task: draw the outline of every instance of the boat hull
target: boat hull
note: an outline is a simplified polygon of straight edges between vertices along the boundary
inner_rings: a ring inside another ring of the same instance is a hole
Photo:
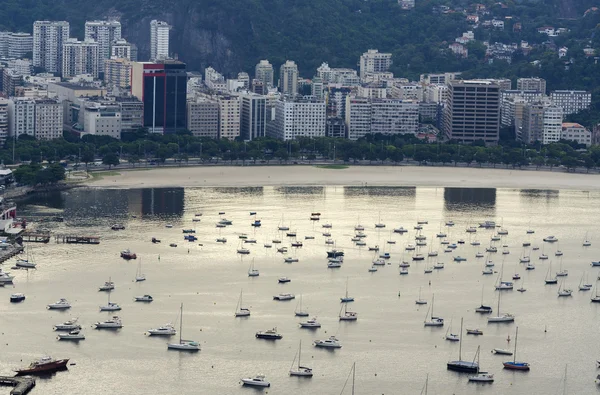
[[[463,361],[453,361],[447,363],[447,369],[450,370],[459,372],[472,373],[477,373],[478,371],[478,364],[473,362]]]
[[[62,370],[66,370],[69,359],[62,359],[50,363],[35,367],[16,370],[16,376],[26,375],[48,373]]]
[[[504,369],[512,370],[527,371],[531,370],[529,364],[523,363],[505,362],[503,363]]]

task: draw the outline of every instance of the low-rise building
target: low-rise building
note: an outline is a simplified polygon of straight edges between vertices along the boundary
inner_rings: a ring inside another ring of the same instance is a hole
[[[545,95],[546,91],[546,80],[542,78],[536,77],[531,77],[527,78],[521,78],[517,79],[517,90],[538,91]]]
[[[83,130],[82,134],[103,135],[112,137],[120,140],[122,127],[120,106],[117,103],[104,100],[99,100],[97,101],[85,101],[83,104]]]
[[[143,114],[144,110],[143,103],[135,97],[131,96],[119,96],[114,98],[114,101],[119,104],[121,113],[121,133],[134,132],[143,127]]]
[[[588,108],[591,104],[591,93],[587,91],[577,90],[556,90],[551,92],[550,96],[554,104],[555,104],[561,107],[565,115],[574,114],[580,111]]]
[[[564,122],[562,125],[561,139],[566,140],[576,141],[578,144],[582,144],[588,147],[592,144],[592,133],[587,129],[581,125],[577,123],[568,123]]]
[[[346,138],[346,127],[344,119],[340,118],[328,118],[326,122],[326,136],[336,138]]]

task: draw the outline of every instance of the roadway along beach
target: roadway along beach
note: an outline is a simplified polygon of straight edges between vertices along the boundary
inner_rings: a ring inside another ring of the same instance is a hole
[[[356,185],[383,186],[410,186],[496,188],[551,189],[594,190],[600,189],[600,183],[597,175],[577,174],[563,172],[533,171],[525,171],[510,169],[487,169],[452,167],[386,166],[351,166],[345,169],[329,169],[312,166],[205,166],[203,167],[159,168],[148,170],[118,170],[119,175],[102,175],[101,179],[94,180],[86,184],[94,187],[109,188],[199,187],[209,186],[228,186],[232,187],[282,185]]]

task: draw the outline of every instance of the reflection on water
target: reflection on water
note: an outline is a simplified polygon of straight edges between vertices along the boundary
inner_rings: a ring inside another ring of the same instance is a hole
[[[405,197],[416,198],[416,187],[369,187],[349,186],[345,186],[344,189],[344,195],[349,197],[356,196],[376,196]]]
[[[473,208],[473,207],[485,209],[494,209],[496,205],[496,188],[452,188],[446,187],[444,190],[444,199],[445,209],[449,211],[455,211],[463,209],[466,207]],[[494,212],[490,212],[488,215],[492,214]]]
[[[321,195],[325,192],[325,187],[315,186],[306,187],[296,186],[282,186],[274,188],[274,190],[283,195]]]
[[[217,187],[212,189],[213,191],[224,194],[235,194],[254,195],[258,196],[263,194],[263,187]]]
[[[559,190],[546,190],[526,189],[521,189],[519,192],[522,197],[532,199],[555,199],[559,197]]]

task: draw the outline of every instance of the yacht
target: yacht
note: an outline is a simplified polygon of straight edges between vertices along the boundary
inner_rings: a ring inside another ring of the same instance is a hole
[[[528,371],[530,370],[530,366],[529,363],[525,362],[517,362],[516,358],[517,356],[517,352],[518,330],[518,326],[516,329],[515,340],[514,357],[513,361],[504,362],[503,365],[505,369],[513,370]]]
[[[491,253],[496,253],[497,251],[497,247],[493,246],[489,246],[491,247],[486,248],[486,252]]]
[[[387,263],[386,262],[383,258],[379,258],[372,261],[372,264],[376,266],[383,266]]]
[[[291,282],[291,279],[287,277],[281,277],[279,278],[278,279],[278,283],[287,283]]]
[[[477,229],[476,228],[471,226],[471,227],[466,228],[466,232],[469,233],[476,233],[477,231]]]
[[[567,297],[572,296],[572,292],[574,292],[570,289],[566,289],[563,287],[564,281],[561,281],[561,283],[557,292],[559,297]]]
[[[183,310],[183,303],[181,303],[180,312],[180,319],[179,342],[175,343],[167,343],[167,349],[182,351],[189,351],[194,352],[200,350],[200,346],[198,342],[189,340],[183,340],[182,337]]]
[[[245,248],[242,247],[237,249],[237,253],[240,254],[245,255],[250,254],[250,250],[246,248]]]
[[[449,226],[453,226],[455,225],[454,221],[450,220],[446,222],[445,225],[451,227]]]
[[[473,361],[468,361],[462,360],[462,340],[459,343],[459,359],[455,361],[449,361],[447,364],[447,369],[460,372],[478,373],[479,369],[479,363],[474,360],[478,360],[479,350],[479,346],[478,348],[475,357]],[[461,337],[462,335],[463,321],[461,318]]]
[[[81,329],[81,324],[80,326],[77,322],[77,318],[73,319],[68,320],[61,324],[58,324],[53,327],[55,331],[69,331]]]
[[[477,258],[483,258],[484,256],[484,254],[480,252],[477,252],[475,256]]]
[[[415,245],[411,244],[407,244],[405,248],[406,251],[414,251],[416,249]]]
[[[442,262],[437,262],[437,263],[433,265],[433,269],[443,269],[444,267],[444,263]]]
[[[223,244],[227,242],[227,239],[224,237],[220,237],[216,239],[216,242],[220,243],[224,243]]]
[[[535,265],[531,263],[527,263],[526,268],[526,270],[533,270],[535,269]]]
[[[299,262],[299,259],[294,257],[285,257],[284,260],[285,263],[292,263]]]
[[[235,313],[235,317],[246,317],[250,316],[251,312],[248,308],[243,307],[242,297],[243,291],[242,292],[241,290],[239,299],[236,308]]]
[[[58,340],[69,340],[74,341],[85,340],[85,335],[80,332],[80,329],[76,329],[64,334],[66,333],[58,334],[58,337],[57,335]]]
[[[482,275],[492,275],[493,273],[493,269],[492,269],[488,267],[487,267],[482,270]]]
[[[453,258],[455,262],[457,262],[466,261],[467,259],[463,257],[459,256],[457,256]]]
[[[232,221],[225,218],[224,218],[222,219],[221,219],[218,223],[222,225],[232,225]]]
[[[118,329],[123,327],[121,319],[117,316],[113,316],[112,318],[102,322],[96,322],[94,325],[96,329]]]
[[[10,298],[10,302],[13,303],[17,303],[21,302],[25,300],[25,294],[21,293],[14,293],[16,294],[11,294]]]
[[[273,300],[284,301],[295,299],[295,295],[294,294],[286,293],[283,293],[273,296]]]
[[[512,290],[514,286],[513,282],[507,281],[502,281],[497,285],[496,285],[495,289],[500,291],[503,290]]]
[[[368,270],[368,272],[377,272],[378,270],[376,266],[372,265]]]
[[[356,240],[356,246],[366,246],[366,242],[362,240],[358,240],[357,242]]]
[[[498,299],[497,316],[489,316],[487,320],[489,324],[490,323],[499,323],[510,322],[514,322],[515,318],[516,317],[512,314],[507,313],[501,314],[500,313],[500,302],[502,293],[500,292],[498,295]]]
[[[468,379],[471,382],[488,382],[490,383],[494,381],[494,375],[487,372],[484,372],[480,371],[474,376],[469,376]]]
[[[270,330],[256,332],[255,337],[260,339],[273,340],[277,340],[282,339],[283,336],[277,332],[277,328],[271,328],[273,329],[268,329]]]
[[[468,334],[475,335],[483,335],[483,331],[482,331],[478,329],[466,329],[466,333]]]
[[[331,239],[327,239],[325,242],[326,245],[333,245],[334,243],[335,242]]]
[[[407,268],[401,268],[401,270],[399,272],[400,275],[405,275],[409,274],[409,272]]]
[[[30,260],[26,259],[18,259],[16,262],[15,266],[19,268],[25,268],[27,269],[32,268],[36,268],[36,266],[37,264]]]
[[[134,297],[134,301],[139,302],[151,302],[153,301],[153,297],[150,295],[146,295],[148,294],[141,296],[136,296]]]
[[[270,387],[270,382],[266,381],[265,376],[263,375],[258,375],[253,378],[243,378],[241,379],[242,385],[250,386],[263,387]]]
[[[121,258],[125,259],[126,260],[136,259],[137,257],[137,255],[133,252],[128,249],[121,251],[120,254]]]
[[[340,268],[342,266],[342,262],[340,261],[329,261],[327,265],[328,268]]]
[[[470,243],[473,246],[479,246],[482,244],[477,240],[475,240]]]
[[[300,340],[298,352],[295,356],[289,371],[290,376],[308,377],[312,377],[313,375],[312,369],[301,365],[301,340]],[[297,354],[298,358],[298,363],[296,368],[294,368],[294,364],[296,360],[296,356]]]
[[[287,247],[281,247],[277,249],[277,252],[280,253],[287,253],[288,251]]]
[[[165,324],[165,325],[150,329],[147,331],[148,335],[153,336],[171,336],[176,334],[177,332],[173,325],[170,323]]]
[[[317,321],[316,317],[313,317],[313,318],[306,321],[300,322],[299,324],[301,328],[320,328],[321,326],[321,324]]]
[[[47,306],[48,309],[62,310],[71,308],[71,305],[66,299],[62,298],[55,302],[48,305]]]
[[[323,340],[317,340],[313,343],[315,347],[332,348],[341,348],[342,346],[339,341],[335,336],[331,336],[327,339]]]
[[[494,228],[496,227],[496,223],[493,221],[485,220],[487,221],[481,222],[479,223],[479,227],[484,228]]]
[[[142,260],[140,257],[140,262],[139,260],[137,271],[136,270],[135,282],[139,282],[147,280],[146,279],[145,274],[142,273]]]

